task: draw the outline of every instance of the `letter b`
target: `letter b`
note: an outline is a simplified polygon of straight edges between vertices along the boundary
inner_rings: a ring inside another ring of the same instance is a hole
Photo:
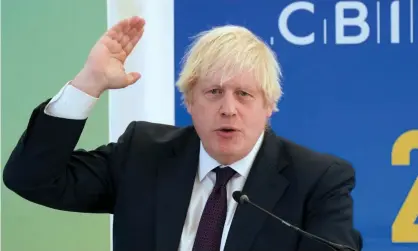
[[[365,41],[369,36],[370,32],[370,28],[366,20],[368,13],[367,7],[361,2],[353,1],[345,1],[343,2],[338,2],[335,7],[336,9],[335,14],[336,40],[336,44],[359,44]],[[360,33],[357,35],[353,35],[349,36],[345,35],[344,28],[347,26],[356,26],[360,28]],[[353,9],[358,11],[358,16],[349,18],[344,16],[344,11],[347,9]]]

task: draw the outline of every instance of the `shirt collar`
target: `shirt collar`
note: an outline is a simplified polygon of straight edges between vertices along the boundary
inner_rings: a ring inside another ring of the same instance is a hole
[[[258,152],[264,137],[264,131],[260,136],[253,148],[248,155],[236,162],[230,165],[229,166],[242,176],[246,177],[250,170],[254,160]],[[199,180],[202,181],[208,173],[212,171],[216,167],[221,165],[207,153],[203,146],[202,142],[200,142],[199,165],[199,170],[198,172],[199,176]]]

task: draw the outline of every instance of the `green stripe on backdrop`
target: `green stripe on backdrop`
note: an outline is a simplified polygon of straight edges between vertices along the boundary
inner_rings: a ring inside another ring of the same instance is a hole
[[[65,82],[73,77],[81,68],[91,47],[106,29],[106,0],[74,0],[70,1],[56,0],[30,1],[2,0],[1,16],[2,20],[2,51],[1,132],[1,158],[3,166],[28,121],[32,109],[46,99],[56,94]],[[2,232],[1,251],[103,251],[110,250],[109,215],[91,215],[56,211],[25,201],[16,195],[2,185],[2,209],[1,222]],[[108,128],[107,97],[102,97],[89,120],[78,147],[89,148],[108,142]]]

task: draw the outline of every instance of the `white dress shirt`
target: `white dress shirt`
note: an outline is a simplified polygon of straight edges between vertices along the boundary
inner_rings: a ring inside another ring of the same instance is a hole
[[[211,171],[220,164],[207,153],[201,142],[200,146],[199,163],[199,168],[195,180],[190,203],[186,219],[184,225],[180,243],[178,251],[188,251],[192,250],[193,245],[199,222],[207,200],[215,184],[216,174]],[[67,83],[45,108],[45,113],[52,116],[69,119],[86,119],[89,115],[94,105],[98,99],[87,94]],[[232,193],[237,190],[242,190],[248,174],[262,142],[263,134],[262,134],[250,153],[245,157],[229,166],[237,172],[227,184],[227,198],[228,202],[227,207],[227,214],[221,242],[221,251],[223,251],[232,220],[237,204],[232,198]]]

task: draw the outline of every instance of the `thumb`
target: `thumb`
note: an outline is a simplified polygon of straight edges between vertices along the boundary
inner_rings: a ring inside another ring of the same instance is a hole
[[[140,73],[136,72],[133,72],[126,75],[126,77],[127,85],[131,85],[133,84],[140,79],[141,76]]]

